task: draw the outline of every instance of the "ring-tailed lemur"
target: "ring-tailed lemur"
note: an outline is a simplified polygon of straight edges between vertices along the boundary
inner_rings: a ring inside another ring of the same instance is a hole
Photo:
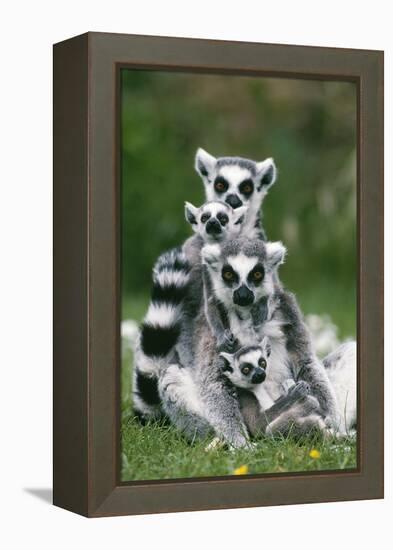
[[[241,230],[242,223],[247,211],[246,205],[235,210],[227,204],[220,201],[210,201],[198,208],[187,202],[185,204],[185,216],[196,234],[185,242],[182,249],[174,249],[162,255],[157,262],[153,271],[153,286],[150,306],[141,326],[139,338],[135,353],[135,367],[133,373],[133,389],[134,411],[142,419],[161,417],[162,412],[157,387],[157,376],[161,364],[169,359],[170,354],[174,348],[179,336],[181,328],[185,321],[182,317],[192,316],[192,312],[199,307],[202,293],[201,261],[200,252],[204,243],[216,243],[238,236]]]
[[[282,393],[282,385],[287,379],[303,380],[309,383],[313,394],[319,401],[322,414],[336,428],[339,423],[339,415],[336,397],[324,367],[317,357],[313,348],[309,332],[306,326],[294,295],[283,288],[276,273],[277,266],[284,262],[286,250],[282,243],[264,243],[259,240],[249,241],[243,238],[238,238],[221,247],[214,245],[206,245],[202,251],[202,255],[212,292],[217,300],[222,303],[228,312],[229,329],[242,345],[248,338],[255,342],[255,333],[260,342],[265,335],[270,335],[272,353],[269,362],[272,366],[267,375],[266,381],[260,388],[258,397],[263,410],[269,409]]]
[[[221,369],[224,374],[236,388],[241,412],[245,423],[250,434],[255,437],[265,434],[274,434],[279,433],[285,435],[289,433],[301,435],[316,427],[324,430],[325,425],[321,416],[318,400],[310,395],[310,387],[305,381],[289,384],[287,380],[283,388],[283,395],[275,401],[273,405],[266,411],[261,411],[258,399],[258,389],[260,384],[264,382],[271,352],[271,347],[268,337],[264,337],[260,345],[242,347],[235,353],[220,352],[220,356],[224,359]]]
[[[265,243],[259,239],[238,238],[219,245],[206,245],[201,252],[212,295],[221,308],[222,327],[226,326],[242,346],[260,340],[268,333],[270,337],[271,353],[266,379],[258,388],[258,398],[264,419],[269,410],[283,394],[283,385],[287,380],[304,381],[310,386],[311,393],[318,401],[322,417],[336,426],[338,413],[336,399],[325,370],[316,357],[312,347],[308,331],[303,321],[294,296],[283,289],[277,275],[277,268],[284,261],[285,249],[281,243]],[[182,329],[176,349],[182,363],[171,366],[160,375],[159,389],[164,409],[172,421],[190,437],[205,435],[207,425],[223,440],[236,447],[245,445],[247,441],[247,429],[241,414],[238,399],[231,393],[230,385],[220,369],[220,351],[217,347],[217,337],[206,317],[205,311],[202,307],[197,319],[186,329]],[[191,363],[182,360],[187,356],[187,349],[192,349],[194,359]],[[183,385],[182,380],[193,380],[193,392]],[[181,377],[176,377],[175,372],[186,369]]]
[[[227,281],[224,288],[220,281],[213,292],[211,277],[207,277],[208,292],[206,298],[209,307],[207,311],[207,318],[219,341],[221,334],[225,334],[228,342],[246,343],[255,339],[255,331],[259,336],[259,341],[264,341],[264,335],[271,335],[274,340],[281,341],[283,330],[288,332],[287,323],[283,321],[281,312],[277,307],[277,301],[289,304],[289,319],[295,320],[299,329],[294,332],[293,341],[305,346],[308,357],[313,355],[310,336],[304,324],[294,296],[283,290],[278,278],[270,281],[278,290],[266,301],[261,300],[257,308],[251,307],[250,317],[242,315],[242,303],[247,305],[248,300],[252,301],[252,291],[249,276],[245,287],[234,284],[231,265],[225,267],[228,273],[224,272],[223,266],[222,278]],[[326,374],[320,368],[322,387],[322,391],[317,398],[322,399],[324,394],[332,404],[335,400],[338,404],[332,408],[328,418],[333,427],[332,431],[338,435],[348,435],[356,425],[357,404],[356,387],[356,342],[346,342],[322,361]],[[302,434],[314,422],[321,428],[321,418],[316,418],[317,410],[314,400],[309,396],[303,405],[298,404],[296,410],[292,410],[271,425],[269,429],[277,429],[283,432],[294,418],[298,418],[297,427]],[[231,291],[233,303],[241,304],[237,314],[224,316],[220,314],[220,304],[230,302]],[[271,401],[265,398],[269,384],[260,389],[259,399],[263,405],[262,412],[276,402],[277,393],[273,392]],[[286,254],[279,243],[266,243],[272,254]],[[202,254],[211,261],[212,249],[206,246]],[[312,415],[312,419],[305,420],[307,410]],[[263,413],[260,420],[264,424],[266,415]],[[324,413],[325,417],[330,407],[325,407]],[[238,327],[238,316],[243,317]],[[277,376],[277,365],[273,374]],[[224,295],[229,289],[229,295]],[[249,328],[250,321],[253,328]]]

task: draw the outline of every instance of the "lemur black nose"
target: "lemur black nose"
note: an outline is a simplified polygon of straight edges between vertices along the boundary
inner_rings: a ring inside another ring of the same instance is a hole
[[[251,305],[254,301],[254,293],[250,290],[245,285],[241,285],[233,294],[233,302],[237,305],[243,306],[247,306]]]
[[[220,234],[222,230],[221,225],[217,219],[215,218],[211,218],[206,224],[206,232],[209,234],[215,235]]]
[[[240,207],[243,203],[240,198],[236,195],[235,194],[231,194],[226,197],[225,202],[235,209]]]
[[[262,383],[265,379],[266,378],[266,374],[265,370],[261,368],[257,368],[254,373],[252,377],[251,382],[254,384],[258,384]]]

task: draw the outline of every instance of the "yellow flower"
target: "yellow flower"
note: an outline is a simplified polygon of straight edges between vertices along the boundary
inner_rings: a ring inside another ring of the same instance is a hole
[[[244,475],[248,473],[249,469],[247,465],[241,465],[240,467],[236,468],[233,472],[234,475]]]
[[[314,459],[319,459],[321,455],[321,454],[317,449],[313,449],[309,452],[309,456]]]

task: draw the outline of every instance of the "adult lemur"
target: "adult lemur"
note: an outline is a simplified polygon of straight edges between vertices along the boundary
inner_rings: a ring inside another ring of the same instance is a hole
[[[245,239],[237,239],[233,243],[232,252],[229,245],[221,249],[216,246],[205,246],[201,254],[206,265],[206,285],[208,289],[206,300],[209,304],[207,317],[215,333],[229,330],[241,345],[264,341],[264,337],[269,336],[269,347],[272,351],[269,360],[270,368],[265,382],[256,392],[262,413],[261,420],[262,424],[266,422],[266,411],[284,395],[283,387],[302,379],[310,384],[310,395],[317,398],[322,416],[335,433],[347,435],[356,424],[356,342],[346,342],[321,362],[316,357],[309,332],[305,325],[294,295],[284,290],[273,269],[270,279],[264,265],[258,262],[252,267],[254,259],[250,260],[250,254],[258,255],[258,240],[253,244]],[[269,430],[278,429],[282,432],[293,422],[302,431],[312,425],[315,407],[311,399],[306,399],[307,413],[298,406],[269,426]],[[285,255],[285,249],[281,243],[259,243],[259,250],[263,245],[271,256],[281,264]],[[229,312],[224,320],[220,319],[219,303],[223,303]],[[262,287],[262,298],[258,301],[258,287]],[[322,423],[314,417],[315,423],[320,429]],[[290,368],[288,378],[286,366]]]
[[[263,422],[266,428],[266,420],[283,394],[283,385],[289,380],[306,382],[311,394],[318,401],[318,427],[339,426],[339,412],[335,396],[325,369],[314,353],[307,328],[304,324],[294,296],[284,290],[277,277],[277,268],[284,261],[285,249],[281,243],[266,243],[259,239],[241,237],[221,244],[203,247],[202,254],[210,294],[221,307],[218,312],[223,329],[229,329],[241,346],[263,340],[264,335],[269,334],[271,349],[266,379],[258,391],[259,415],[252,430],[246,424],[242,416],[238,399],[233,387],[222,373],[220,351],[217,346],[216,330],[219,325],[219,318],[213,327],[205,321],[211,317],[202,306],[195,321],[181,332],[176,348],[178,357],[159,376],[159,393],[166,413],[174,424],[190,438],[207,435],[211,431],[222,440],[236,447],[246,444],[248,431],[258,431],[258,421]],[[189,349],[193,351],[193,361],[187,361]]]
[[[200,307],[202,299],[200,269],[200,249],[210,235],[205,232],[186,241],[182,247],[170,251],[160,256],[153,269],[153,285],[152,300],[142,326],[135,356],[133,375],[133,397],[135,413],[144,418],[156,417],[161,415],[160,399],[157,390],[157,377],[160,361],[168,356],[181,331],[180,317],[184,309],[184,300],[187,293],[189,298],[186,308],[188,312],[187,324],[190,318]],[[203,180],[207,201],[223,201],[229,209],[239,213],[232,236],[242,234],[251,237],[266,238],[260,222],[260,211],[263,200],[276,178],[276,166],[271,158],[258,162],[238,157],[226,157],[216,158],[202,149],[198,149],[195,159],[195,169]],[[201,224],[202,211],[197,214],[191,204],[186,209],[186,218],[194,228],[201,229],[200,225],[191,223],[194,217]],[[228,236],[228,232],[215,215],[217,227],[222,227],[222,234],[211,234],[211,238],[217,241]]]

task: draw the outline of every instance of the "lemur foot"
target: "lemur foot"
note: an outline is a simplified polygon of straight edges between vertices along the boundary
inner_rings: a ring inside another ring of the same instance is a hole
[[[257,443],[246,440],[244,442],[240,442],[229,444],[224,441],[218,437],[216,437],[204,448],[205,452],[209,452],[221,449],[225,447],[230,451],[233,452],[240,448],[248,447],[252,448],[256,447]]]
[[[225,446],[225,442],[223,441],[218,437],[214,437],[212,441],[206,446],[204,450],[205,452],[209,452],[223,448]]]
[[[311,395],[307,395],[303,400],[302,398],[301,405],[303,410],[303,414],[306,415],[315,413],[321,416],[322,418],[321,411],[321,410],[319,402],[315,397]]]
[[[239,436],[237,437],[232,439],[228,444],[229,449],[232,450],[240,449],[248,447],[250,444],[250,440],[243,436]]]
[[[307,435],[315,431],[325,433],[326,429],[326,425],[323,419],[319,415],[315,414],[311,414],[304,418],[300,424],[300,431],[302,434]]]
[[[324,435],[329,439],[345,439],[354,438],[356,435],[356,430],[338,430],[333,427],[332,426],[329,418],[328,416],[325,420],[325,426]]]

